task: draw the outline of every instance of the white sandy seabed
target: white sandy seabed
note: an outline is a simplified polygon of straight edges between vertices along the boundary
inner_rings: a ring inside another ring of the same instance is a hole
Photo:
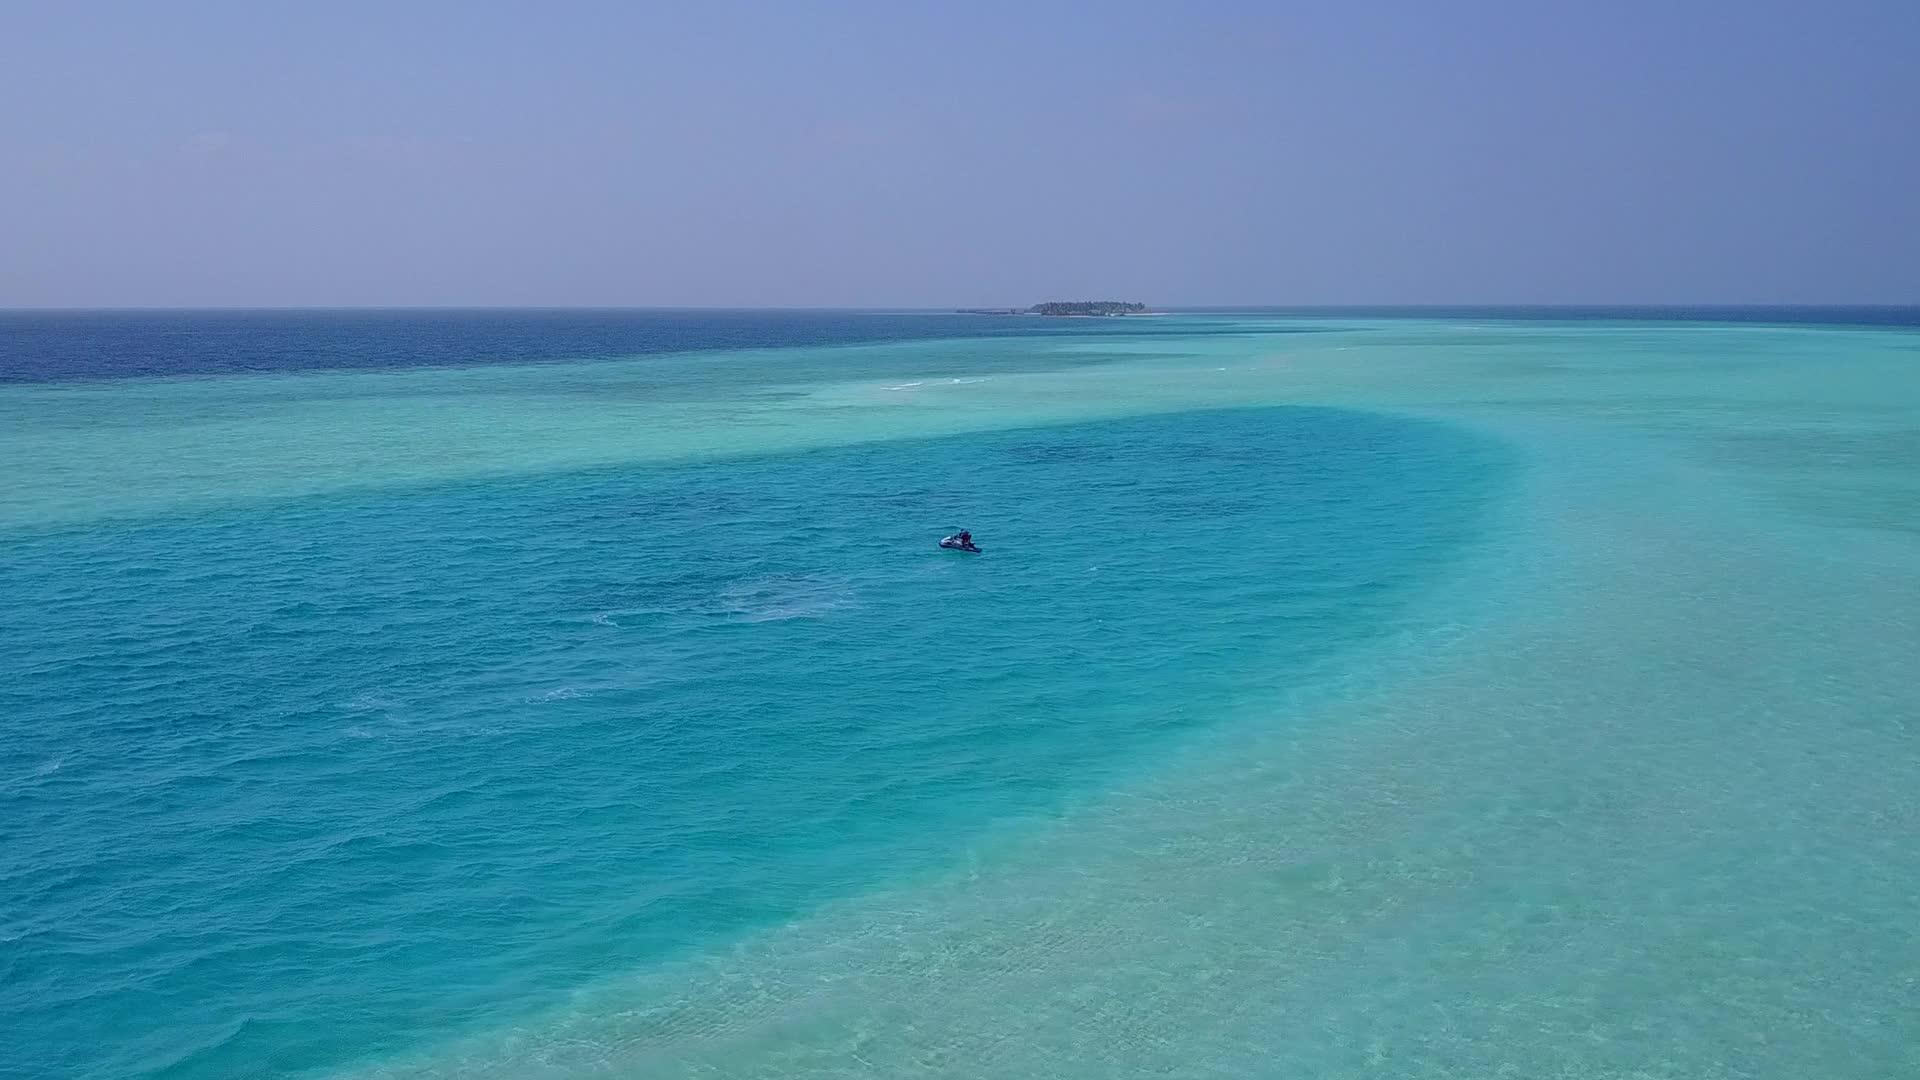
[[[821,393],[831,408],[911,399],[922,428],[984,426],[995,409],[1032,417],[1260,400],[1345,405],[1459,422],[1502,441],[1523,465],[1496,530],[1379,648],[1342,658],[1323,681],[1226,721],[1051,821],[977,839],[950,872],[844,901],[727,949],[583,992],[566,1010],[366,1071],[384,1077],[932,1076],[1667,1077],[1671,1078],[1920,1076],[1920,693],[1911,677],[1920,637],[1920,335],[1902,332],[1705,326],[1397,323],[1345,334],[1209,340],[1190,356],[890,394],[873,385]]]

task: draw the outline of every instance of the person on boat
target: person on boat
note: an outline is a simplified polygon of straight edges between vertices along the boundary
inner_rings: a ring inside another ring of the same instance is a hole
[[[957,538],[963,548],[972,549],[974,545],[970,531],[963,530],[957,534]]]

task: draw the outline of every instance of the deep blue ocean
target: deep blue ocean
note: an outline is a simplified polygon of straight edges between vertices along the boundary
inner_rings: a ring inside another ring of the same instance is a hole
[[[226,311],[128,310],[94,311],[0,311],[0,383],[301,371],[542,363],[759,348],[795,348],[987,337],[1096,336],[1115,332],[1114,320],[1042,318],[914,311],[592,310],[411,309],[323,311],[242,309]],[[1406,318],[1578,321],[1699,321],[1840,326],[1920,326],[1920,307],[1594,307],[1251,308],[1260,315],[1355,321]],[[1245,336],[1249,328],[1237,322],[1134,320],[1124,322],[1128,337]],[[1260,335],[1326,330],[1282,325],[1261,325]],[[1220,314],[1245,314],[1241,309],[1219,309]]]
[[[318,311],[226,310],[0,311],[0,382],[38,382],[194,375],[548,363],[765,348],[788,349],[961,338],[1093,335],[1111,327],[1109,320],[1065,319],[910,311],[598,310],[407,309]],[[1167,325],[1137,318],[1126,327],[1133,334],[1242,333],[1236,326]]]
[[[1214,927],[1359,926],[1436,882],[1485,891],[1490,906],[1548,895],[1551,885],[1483,886],[1508,849],[1445,832],[1460,820],[1539,828],[1507,766],[1426,792],[1411,780],[1375,781],[1356,797],[1351,761],[1307,772],[1326,794],[1259,832],[1271,845],[1184,864],[1187,882],[1287,860],[1335,810],[1378,815],[1341,845],[1374,853],[1330,874],[1319,855],[1191,901],[1094,903],[1292,802],[1249,781],[1228,804],[1152,778],[1210,745],[1240,763],[1293,760],[1259,740],[1340,729],[1328,715],[1292,703],[1381,690],[1372,673],[1410,642],[1452,642],[1522,604],[1518,585],[1463,587],[1461,569],[1499,547],[1556,453],[1524,450],[1526,425],[1452,422],[1432,402],[1614,414],[1621,356],[1659,372],[1672,331],[1646,312],[1515,321],[1495,366],[1484,311],[1398,323],[1358,312],[1074,320],[898,313],[639,312],[19,313],[0,316],[1,445],[14,475],[0,518],[0,1077],[277,1077],[395,1069],[410,1075],[779,1075],[803,1070],[800,1047],[853,1074],[879,1041],[930,1029],[888,1011],[952,992],[951,1019],[1014,1003],[1056,1035],[1124,1021],[1119,1004],[1270,969],[1257,948],[1211,944]],[[986,948],[959,915],[885,953],[922,983],[843,983],[877,968],[857,951],[930,915],[958,881],[1020,906],[1056,897],[1013,946]],[[1500,698],[1448,703],[1446,685],[1394,732],[1506,714]],[[1253,1037],[1196,1026],[1184,1060],[1213,1061],[1289,1030],[1268,1018]],[[1087,946],[1154,991],[1102,999]],[[1134,871],[1115,871],[1114,825],[1146,804]],[[751,1020],[800,985],[853,987]],[[1447,807],[1417,856],[1387,840]],[[1369,348],[1439,368],[1356,366],[1343,353]],[[1568,498],[1621,482],[1604,472],[1546,488]],[[986,554],[941,552],[936,539],[971,527]],[[1112,1068],[1062,1047],[1027,1066]],[[806,964],[777,960],[783,934],[807,938]],[[1647,678],[1617,656],[1596,687]],[[728,1005],[704,1005],[707,974],[723,968]],[[1625,552],[1586,518],[1567,535]],[[1347,1001],[1396,985],[1397,961]],[[1414,941],[1458,916],[1434,914],[1399,940]],[[1576,716],[1540,700],[1512,716]],[[969,958],[996,974],[974,992]],[[1536,340],[1551,358],[1513,359]]]

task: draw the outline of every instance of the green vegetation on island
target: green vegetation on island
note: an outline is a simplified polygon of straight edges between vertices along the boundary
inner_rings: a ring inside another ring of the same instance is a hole
[[[1143,313],[1148,310],[1144,303],[1111,301],[1080,301],[1070,302],[1054,301],[1036,305],[1027,310],[1034,314],[1054,316],[1112,316]]]
[[[957,313],[964,314],[1015,315],[1028,314],[1052,316],[1113,316],[1144,313],[1148,311],[1146,304],[1135,302],[1102,301],[1054,301],[1035,305],[1027,309],[1011,308],[979,308],[957,309]]]

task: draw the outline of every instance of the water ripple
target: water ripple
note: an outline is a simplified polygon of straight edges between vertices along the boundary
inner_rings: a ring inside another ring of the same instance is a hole
[[[1169,416],[760,459],[401,491],[17,537],[1,553],[0,777],[0,1019],[32,1037],[0,1045],[0,1069],[44,1075],[216,1077],[293,1073],[508,1019],[594,977],[658,962],[957,856],[965,837],[989,823],[1047,811],[1063,794],[1215,717],[1227,702],[1315,677],[1323,659],[1393,627],[1404,602],[1473,529],[1498,465],[1485,446],[1442,427],[1326,410],[1278,409]],[[957,558],[932,542],[957,521],[977,529],[989,553]]]

